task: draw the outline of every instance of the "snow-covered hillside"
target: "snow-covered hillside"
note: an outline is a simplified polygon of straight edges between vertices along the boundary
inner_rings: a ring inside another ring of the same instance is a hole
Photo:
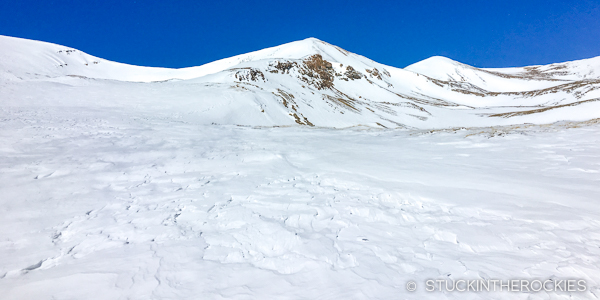
[[[226,59],[198,67],[175,69],[138,67],[107,61],[68,47],[0,36],[0,299],[464,299],[600,299],[600,127],[598,58],[544,66],[502,69],[479,69],[437,56],[402,69],[383,65],[313,38]],[[585,282],[585,291],[491,292],[426,291],[426,280],[540,280],[552,283],[571,279]],[[410,281],[417,283],[416,292],[406,290]]]
[[[0,37],[0,77],[5,87],[0,92],[7,106],[12,102],[23,104],[23,98],[43,101],[49,105],[73,104],[123,106],[136,105],[159,106],[162,113],[176,114],[187,119],[201,120],[206,124],[220,124],[266,126],[296,125],[334,127],[366,126],[392,128],[419,128],[423,129],[504,125],[531,123],[542,124],[564,120],[583,121],[600,117],[600,97],[599,58],[545,66],[504,69],[479,69],[440,57],[434,57],[402,69],[383,65],[313,38],[224,59],[198,67],[171,69],[130,66],[97,58],[68,47],[7,37]]]

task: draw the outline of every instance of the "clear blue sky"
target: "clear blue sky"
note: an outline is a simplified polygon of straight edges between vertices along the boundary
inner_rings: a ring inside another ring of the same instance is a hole
[[[73,47],[102,58],[136,65],[174,67],[195,66],[223,58],[310,37],[315,37],[385,64],[402,67],[434,55],[440,55],[480,67],[502,67],[552,63],[600,56],[600,1],[505,0],[501,1],[354,1],[350,0],[340,1],[202,1],[84,0],[74,1],[0,0],[0,34],[46,41]]]

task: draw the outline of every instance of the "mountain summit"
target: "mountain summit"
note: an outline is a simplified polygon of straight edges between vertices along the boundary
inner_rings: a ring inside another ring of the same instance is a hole
[[[300,125],[305,126],[346,127],[359,125],[386,128],[436,128],[503,125],[529,123],[548,123],[563,120],[582,121],[600,117],[600,58],[548,65],[518,68],[488,69],[477,68],[442,57],[433,57],[401,69],[381,64],[314,38],[310,38],[220,60],[197,67],[174,69],[132,66],[101,59],[72,48],[43,42],[0,36],[0,80],[4,88],[0,92],[6,103],[57,105],[99,106],[159,108],[161,113],[180,116],[190,122],[260,126]]]

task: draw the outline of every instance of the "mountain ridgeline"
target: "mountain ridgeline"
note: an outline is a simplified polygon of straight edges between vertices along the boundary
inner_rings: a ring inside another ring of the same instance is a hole
[[[0,36],[0,94],[6,107],[25,105],[101,107],[116,107],[142,110],[187,122],[225,125],[335,127],[365,126],[383,128],[428,129],[528,124],[546,124],[564,120],[584,122],[600,118],[600,57],[577,61],[519,68],[485,69],[472,67],[443,57],[433,57],[401,69],[384,65],[319,40],[311,38],[221,60],[197,67],[178,69],[139,67],[104,60],[68,47],[36,41]]]

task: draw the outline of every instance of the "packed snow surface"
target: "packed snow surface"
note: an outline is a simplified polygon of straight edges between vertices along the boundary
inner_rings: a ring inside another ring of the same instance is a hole
[[[70,51],[65,63],[62,46],[0,37],[0,122],[0,299],[598,299],[600,295],[600,125],[597,105],[590,96],[597,95],[594,60],[566,63],[572,75],[548,74],[548,65],[532,73],[527,69],[477,69],[438,57],[401,69],[384,66],[314,39],[297,42],[303,47],[280,46],[194,68],[175,70],[126,66]],[[363,69],[388,70],[377,87],[363,79],[352,80],[353,73],[333,78],[338,95],[289,75],[267,71],[275,58],[299,63],[318,52],[326,60]],[[585,280],[585,292],[425,292],[427,279]],[[521,89],[528,82],[539,87],[571,84],[542,94],[497,94],[505,78]],[[371,94],[387,98],[395,92],[412,98],[386,107],[410,110],[425,120],[375,106]],[[472,81],[486,80],[485,93],[466,84],[461,93],[444,86],[450,75]],[[61,58],[56,64],[83,62],[74,69],[105,65],[99,72],[74,73],[44,62]],[[360,111],[322,104],[333,97],[357,98],[349,93],[363,93],[354,104]],[[261,70],[267,80],[241,82],[240,78],[253,78],[251,70]],[[535,108],[511,107],[511,103],[538,101]],[[223,70],[235,65],[232,61],[251,65],[250,69]],[[430,67],[436,60],[445,71],[441,75]],[[418,283],[416,292],[406,291],[409,280]],[[487,110],[506,115],[495,117],[478,115]],[[404,129],[384,129],[383,121]],[[485,75],[500,77],[495,84]],[[468,90],[485,96],[462,93]]]

